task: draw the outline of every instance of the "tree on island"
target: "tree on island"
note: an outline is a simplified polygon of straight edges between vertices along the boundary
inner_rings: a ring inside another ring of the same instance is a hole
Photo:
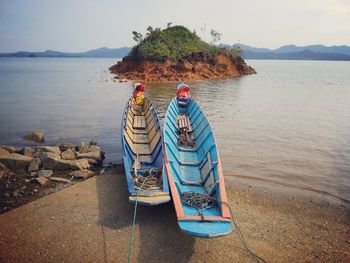
[[[233,57],[242,57],[243,53],[243,50],[241,48],[238,44],[234,44],[234,45],[230,51]]]
[[[222,35],[222,34],[217,31],[213,29],[211,29],[210,34],[212,38],[212,39],[211,43],[214,44],[220,40]]]
[[[173,61],[176,61],[182,58],[190,55],[194,53],[202,52],[205,56],[209,57],[217,55],[221,52],[220,48],[212,44],[209,44],[200,39],[200,37],[193,33],[183,26],[171,26],[171,23],[169,22],[166,29],[154,28],[151,25],[146,28],[147,33],[144,39],[142,34],[135,31],[132,32],[133,38],[138,44],[134,46],[129,54],[130,57],[137,60],[144,59],[154,61],[164,61],[165,59],[169,59]],[[212,30],[213,40],[214,43],[220,40],[221,34],[214,30]]]
[[[143,35],[141,33],[134,31],[132,31],[133,36],[133,40],[139,43],[141,43],[143,39]]]

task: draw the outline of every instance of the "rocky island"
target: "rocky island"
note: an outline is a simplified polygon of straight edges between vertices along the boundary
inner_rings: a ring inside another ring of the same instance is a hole
[[[112,73],[117,74],[117,79],[127,79],[141,81],[178,81],[189,80],[212,79],[219,79],[242,76],[256,73],[254,69],[246,64],[237,50],[228,50],[205,42],[194,32],[189,31],[186,27],[180,26],[173,26],[162,30],[158,28],[154,30],[150,27],[148,29],[149,32],[143,40],[141,33],[134,32],[134,39],[140,43],[133,47],[129,54],[115,65],[109,68]]]

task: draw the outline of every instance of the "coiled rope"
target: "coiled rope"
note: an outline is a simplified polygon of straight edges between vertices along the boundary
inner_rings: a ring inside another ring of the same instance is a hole
[[[145,170],[141,176],[135,176],[133,180],[135,189],[140,190],[158,190],[162,188],[162,172],[157,168],[154,167],[149,170]],[[147,184],[145,181],[147,177]]]

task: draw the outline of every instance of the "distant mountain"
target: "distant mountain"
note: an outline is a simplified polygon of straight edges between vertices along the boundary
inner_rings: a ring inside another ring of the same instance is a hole
[[[299,52],[305,50],[309,50],[314,52],[327,53],[336,53],[340,54],[349,55],[350,57],[350,47],[345,45],[339,46],[329,46],[329,47],[322,45],[316,45],[302,46],[290,45],[286,45],[274,50],[271,50],[276,53],[284,53]]]
[[[88,51],[83,53],[80,53],[82,57],[86,57],[113,58],[121,58],[125,56],[130,52],[131,48],[127,47],[126,47],[111,49],[104,47],[97,49]]]
[[[302,51],[294,52],[281,53],[271,52],[265,52],[243,51],[243,58],[248,59],[258,59],[279,60],[323,60],[346,61],[350,61],[350,56],[342,54],[334,53],[326,53],[314,52],[310,50],[300,50]]]
[[[240,46],[243,51],[243,58],[250,59],[262,59],[307,60],[329,60],[350,61],[350,47],[345,45],[334,46],[316,45],[302,46],[290,45],[286,45],[276,49],[260,48],[242,44],[234,44]],[[104,47],[84,52],[78,52],[74,53],[49,50],[42,52],[35,52],[21,51],[13,53],[0,53],[0,57],[64,57],[109,58],[121,58],[125,56],[130,52],[131,48],[127,47],[118,48],[112,49]],[[231,48],[234,46],[222,44],[221,47]]]
[[[334,46],[314,45],[306,46],[286,45],[276,49],[258,48],[242,44],[234,44],[240,46],[243,52],[243,58],[250,59],[263,59],[304,60],[329,60],[350,61],[350,47],[345,45],[339,46]],[[234,46],[224,45],[231,48]]]
[[[68,52],[64,52],[49,50],[42,52],[35,52],[21,51],[13,53],[0,53],[0,57],[76,57],[74,58],[80,57],[85,58],[83,57],[90,58],[119,58],[123,57],[128,54],[131,49],[132,48],[125,47],[113,49],[105,48],[107,47],[103,47],[101,48],[84,52],[78,52],[74,53]]]
[[[240,46],[242,50],[247,51],[262,53],[268,52],[272,52],[272,50],[267,48],[259,48],[246,45],[242,44],[235,44]]]

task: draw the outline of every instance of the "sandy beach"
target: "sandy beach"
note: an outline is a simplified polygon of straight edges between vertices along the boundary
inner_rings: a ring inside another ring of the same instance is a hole
[[[133,207],[127,200],[127,190],[122,167],[118,166],[102,174],[0,215],[0,262],[127,262],[128,244],[131,227]],[[350,262],[350,214],[349,206],[334,199],[327,199],[314,192],[307,193],[269,183],[247,181],[242,179],[234,178],[230,180],[226,179],[229,203],[237,215],[236,219],[250,248],[268,262]],[[132,254],[132,262],[254,262],[244,250],[236,232],[224,237],[212,239],[202,239],[189,236],[181,232],[178,227],[173,206],[171,203],[155,207],[139,207]]]

